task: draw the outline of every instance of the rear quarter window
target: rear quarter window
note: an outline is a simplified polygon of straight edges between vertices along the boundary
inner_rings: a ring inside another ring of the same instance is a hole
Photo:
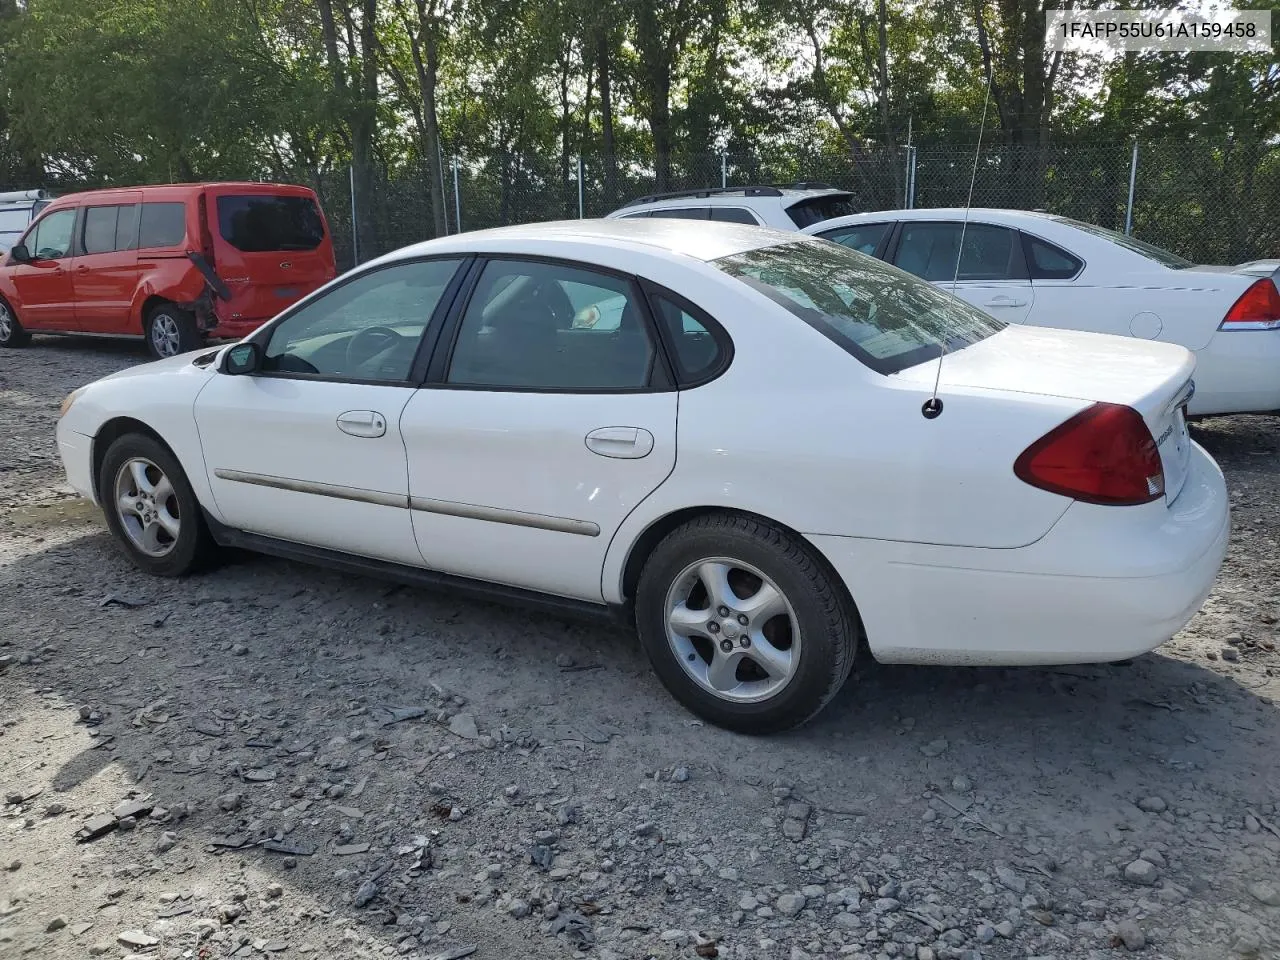
[[[315,200],[306,196],[280,195],[224,195],[217,198],[216,203],[219,234],[223,240],[242,252],[275,252],[315,250],[325,238],[323,221]]]
[[[184,242],[186,235],[186,208],[183,202],[146,202],[141,205],[138,245],[139,249],[179,246]]]

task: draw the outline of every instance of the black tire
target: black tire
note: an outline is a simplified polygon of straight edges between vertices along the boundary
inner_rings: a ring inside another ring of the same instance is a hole
[[[30,341],[32,335],[24,329],[19,321],[16,313],[5,299],[0,298],[0,348],[10,348],[26,346]]]
[[[153,357],[161,359],[200,348],[204,343],[193,314],[170,303],[163,303],[152,308],[147,314],[144,330],[148,349]]]
[[[836,694],[850,675],[861,636],[860,619],[842,584],[815,551],[796,536],[762,519],[727,513],[700,516],[678,528],[661,541],[646,560],[637,586],[635,610],[638,635],[656,673],[670,693],[695,714],[721,727],[747,734],[775,733],[801,725],[818,713]],[[704,688],[687,672],[667,636],[667,598],[681,574],[693,564],[712,558],[729,558],[750,565],[770,579],[789,603],[802,637],[798,665],[784,687],[764,701],[741,702],[725,699]]]
[[[132,433],[120,437],[111,444],[104,457],[97,481],[99,497],[109,529],[131,561],[139,568],[153,575],[165,577],[180,577],[203,568],[215,558],[217,548],[206,526],[199,503],[179,463],[161,443],[146,434]],[[148,460],[167,477],[172,488],[172,500],[176,502],[179,527],[177,536],[163,557],[150,555],[138,547],[127,531],[117,504],[116,479],[129,462],[136,459]]]

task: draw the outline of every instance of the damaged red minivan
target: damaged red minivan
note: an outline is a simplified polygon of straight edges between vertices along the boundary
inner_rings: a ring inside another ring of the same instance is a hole
[[[62,196],[46,207],[0,264],[0,347],[22,345],[33,332],[143,336],[154,356],[164,357],[200,347],[206,337],[240,338],[337,275],[330,231],[314,191],[304,187],[262,183],[174,184],[94,191]]]

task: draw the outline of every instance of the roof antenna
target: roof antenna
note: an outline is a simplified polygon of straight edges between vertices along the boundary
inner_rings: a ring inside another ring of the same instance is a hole
[[[989,102],[992,80],[992,69],[989,64],[984,102],[968,194],[964,211],[951,288],[951,293],[955,295],[960,270],[965,236],[981,152],[982,139]],[[943,411],[943,402],[938,396],[943,360],[947,352],[947,347],[944,340],[938,361],[932,395],[923,405],[921,411],[925,419],[936,419]]]

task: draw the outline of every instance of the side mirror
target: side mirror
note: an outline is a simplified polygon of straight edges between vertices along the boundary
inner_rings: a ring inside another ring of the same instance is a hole
[[[241,375],[253,373],[260,369],[262,357],[261,348],[256,342],[248,341],[233,345],[224,356],[222,367],[222,372],[231,375]]]
[[[33,259],[28,249],[25,244],[20,243],[13,246],[8,253],[12,260],[18,263],[28,263]]]

